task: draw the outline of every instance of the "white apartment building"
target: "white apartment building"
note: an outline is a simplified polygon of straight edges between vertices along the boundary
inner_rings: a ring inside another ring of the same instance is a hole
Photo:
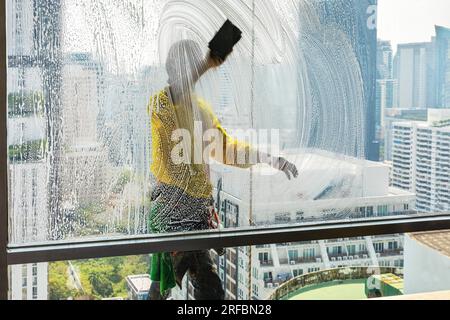
[[[393,186],[416,193],[417,198],[416,203],[417,210],[425,212],[442,211],[450,210],[450,109],[428,109],[428,121],[420,122],[408,122],[394,123],[393,142]]]
[[[266,167],[258,166],[253,171],[253,194],[250,198],[250,172],[219,165],[212,165],[212,179],[217,187],[215,191],[216,201],[220,201],[220,214],[222,224],[227,227],[245,226],[249,224],[249,202],[252,197],[252,221],[254,225],[288,224],[300,222],[329,219],[339,217],[367,218],[381,216],[411,214],[415,199],[414,194],[397,188],[389,187],[389,167],[385,164],[334,156],[327,154],[313,154],[299,155],[294,152],[286,156],[296,163],[301,173],[299,179],[288,181],[281,172],[274,175]],[[227,249],[226,256],[219,257],[212,252],[217,265],[219,275],[224,283],[227,299],[265,299],[280,284],[293,277],[315,271],[343,266],[403,266],[403,237],[399,235],[383,236],[327,240],[298,243],[289,243]],[[175,298],[192,298],[190,285],[186,282],[184,291],[175,294]],[[323,167],[322,180],[319,167]]]

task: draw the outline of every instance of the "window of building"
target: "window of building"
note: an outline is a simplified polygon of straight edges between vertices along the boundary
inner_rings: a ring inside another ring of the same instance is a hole
[[[38,297],[38,290],[37,286],[33,286],[32,289],[32,300],[36,300]]]
[[[269,253],[267,252],[260,252],[259,255],[259,261],[263,264],[265,264],[269,263]]]
[[[378,243],[374,243],[375,252],[379,253],[383,251],[384,249],[384,243],[380,242],[382,243],[379,242]]]
[[[299,223],[299,221],[303,221],[305,218],[305,214],[303,213],[305,212],[300,211],[296,212],[296,219]]]
[[[275,214],[275,223],[278,224],[288,223],[292,220],[291,219],[290,213],[279,213]]]
[[[356,253],[356,245],[348,245],[347,247],[347,251],[349,255],[355,255]]]
[[[315,257],[315,249],[313,248],[307,248],[303,250],[303,258],[306,259],[310,259]]]
[[[367,251],[366,245],[364,244],[359,244],[359,250],[360,252],[364,252]]]
[[[295,277],[303,275],[303,269],[294,269],[293,272],[293,276]]]
[[[387,205],[383,205],[381,206],[377,206],[377,212],[378,216],[384,216],[388,214],[388,207]]]
[[[388,249],[390,250],[394,250],[398,249],[398,242],[394,241],[390,241],[388,244]]]
[[[320,268],[318,267],[314,267],[312,268],[308,268],[308,273],[311,273],[320,271]]]
[[[299,250],[290,250],[288,251],[289,261],[298,261],[299,256],[298,251]]]
[[[28,273],[28,266],[26,265],[22,265],[22,270],[21,268],[22,274],[21,273],[22,279],[22,288],[26,288],[27,287]]]

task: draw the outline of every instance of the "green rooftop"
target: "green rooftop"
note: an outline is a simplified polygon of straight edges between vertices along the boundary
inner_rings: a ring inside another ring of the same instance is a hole
[[[367,299],[365,292],[365,284],[368,279],[357,279],[355,280],[333,281],[315,285],[308,286],[297,291],[289,295],[288,299],[291,300],[358,300]]]

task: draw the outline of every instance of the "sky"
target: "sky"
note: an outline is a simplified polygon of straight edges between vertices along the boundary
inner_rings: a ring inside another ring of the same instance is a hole
[[[435,35],[434,26],[439,25],[445,26],[450,28],[450,0],[378,0],[378,38],[391,41],[394,52],[399,43],[420,42],[430,41],[431,37]],[[87,30],[83,11],[78,1],[71,2],[66,2],[67,12],[71,12],[67,16],[67,26],[65,37],[66,42],[64,47],[69,51],[88,51],[92,49],[93,38]],[[147,10],[146,14],[152,12],[152,10]],[[145,2],[151,7],[151,2]]]
[[[385,40],[390,40],[395,51],[398,43],[418,42],[423,42],[430,41],[431,37],[435,35],[434,26],[439,25],[445,26],[450,28],[450,0],[378,0],[378,38]]]

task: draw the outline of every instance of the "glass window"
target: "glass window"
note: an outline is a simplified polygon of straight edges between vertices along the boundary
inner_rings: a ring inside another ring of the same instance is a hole
[[[432,108],[450,108],[448,89],[450,66],[445,48],[450,47],[450,31],[447,27],[421,26],[421,30],[432,29],[428,42],[397,39],[382,26],[388,24],[386,15],[378,15],[377,7],[386,6],[387,0],[319,0],[315,1],[195,0],[114,1],[10,0],[7,6],[7,91],[9,240],[12,247],[53,241],[124,238],[168,232],[185,232],[203,229],[250,228],[331,221],[401,216],[450,211],[447,191],[450,178],[445,161],[448,138],[446,112]],[[336,269],[376,262],[383,266],[403,267],[403,236],[368,237],[240,248],[214,260],[229,297],[258,297],[305,272],[305,281],[316,281],[307,274],[326,269],[325,276],[336,276]],[[48,277],[48,297],[52,299],[80,298],[82,291],[92,299],[131,297],[144,300],[147,293],[132,289],[134,276],[148,285],[148,257],[134,257],[132,267],[120,258],[51,263],[44,267],[20,265],[11,267],[10,294],[14,299],[45,296],[41,277]],[[219,60],[207,59],[220,54],[210,42],[227,18],[241,30],[241,38],[220,66],[205,70]],[[401,25],[408,31],[418,20]],[[354,276],[368,270],[350,269]],[[193,293],[190,285],[183,294]]]
[[[28,273],[28,266],[26,265],[22,265],[22,287],[25,288],[27,287]]]
[[[102,0],[84,1],[78,5],[56,1],[17,0],[12,2],[7,11],[8,47],[8,109],[11,242],[15,244],[92,237],[129,236],[157,233],[149,225],[152,208],[161,207],[161,201],[170,207],[168,196],[182,189],[187,203],[190,196],[205,199],[213,197],[224,227],[242,227],[354,218],[373,217],[373,206],[366,207],[367,198],[390,196],[387,173],[383,165],[366,162],[380,160],[375,130],[375,70],[377,47],[375,16],[376,8],[373,0],[353,1],[348,6],[342,0],[306,2],[299,6],[292,2],[254,1],[250,7],[246,1],[203,2],[162,0],[147,2],[106,3]],[[159,117],[166,100],[151,97],[166,97],[168,85],[171,98],[176,97],[176,86],[187,72],[177,72],[174,50],[187,43],[202,57],[207,57],[209,42],[224,23],[224,16],[234,17],[233,22],[242,32],[242,37],[223,65],[208,72],[190,85],[196,97],[182,102],[190,106],[183,111],[188,123],[177,120],[170,135],[178,129],[190,129],[193,154],[179,152],[177,159],[176,147],[183,149],[187,140],[178,145],[170,139],[162,140],[158,125],[170,125],[169,119]],[[236,158],[229,159],[214,153],[205,134],[220,122],[220,130],[242,144],[228,144],[236,148]],[[280,155],[301,170],[299,178],[289,180],[294,172],[280,172],[274,161],[249,167],[252,163],[244,141],[262,154],[269,153],[277,159]],[[201,173],[186,190],[186,175],[169,177],[171,170]],[[166,221],[159,231],[183,231]],[[206,105],[210,106],[217,121],[207,121]],[[245,163],[237,163],[239,151],[243,151]],[[168,149],[161,154],[160,145],[167,142]],[[205,21],[198,17],[206,13],[212,18]],[[404,202],[415,196],[403,194]],[[201,118],[203,127],[193,126]]]
[[[382,252],[384,249],[384,243],[374,243],[374,247],[376,252]]]
[[[32,289],[32,299],[35,300],[38,298],[38,288],[35,286],[33,286]]]
[[[315,249],[313,248],[307,248],[303,250],[303,257],[304,259],[308,259],[315,258]]]
[[[298,254],[298,250],[289,250],[288,253],[290,262],[291,261],[297,261],[299,256]]]
[[[398,247],[398,243],[394,241],[395,242],[389,242],[388,245],[388,249],[391,250],[396,250]]]
[[[355,255],[356,253],[356,245],[348,245],[347,248],[347,253],[350,255]]]

